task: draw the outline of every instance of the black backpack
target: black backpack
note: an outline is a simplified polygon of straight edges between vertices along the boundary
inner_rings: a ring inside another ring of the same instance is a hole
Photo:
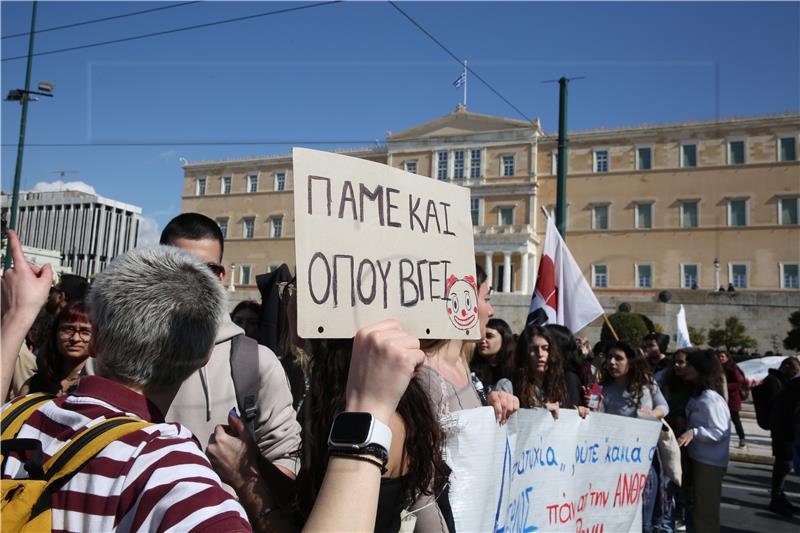
[[[752,388],[751,393],[756,415],[757,423],[760,428],[767,430],[771,430],[773,413],[773,406],[779,393],[783,389],[784,383],[776,376],[769,374],[760,384]]]

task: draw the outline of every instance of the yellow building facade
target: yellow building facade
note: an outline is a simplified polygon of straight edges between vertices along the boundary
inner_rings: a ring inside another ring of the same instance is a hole
[[[611,294],[645,293],[678,288],[712,290],[730,284],[738,290],[797,290],[800,285],[800,164],[798,160],[800,114],[575,132],[569,133],[567,244],[596,292]],[[551,210],[555,204],[557,136],[544,133],[538,120],[529,122],[473,113],[460,106],[452,113],[401,132],[388,134],[384,146],[341,152],[379,162],[411,172],[470,187],[476,262],[484,267],[497,292],[531,294],[546,224],[541,207]],[[256,275],[284,263],[294,269],[292,167],[291,156],[272,156],[185,164],[181,211],[198,211],[218,221],[226,236],[225,259],[237,287],[254,288]]]

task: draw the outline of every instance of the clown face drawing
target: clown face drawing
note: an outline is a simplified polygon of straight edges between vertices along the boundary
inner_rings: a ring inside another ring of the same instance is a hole
[[[475,280],[473,276],[466,276],[462,279],[459,279],[454,276],[450,276],[447,281],[447,310],[448,316],[451,322],[457,329],[467,331],[471,328],[478,325],[478,310],[477,289]]]

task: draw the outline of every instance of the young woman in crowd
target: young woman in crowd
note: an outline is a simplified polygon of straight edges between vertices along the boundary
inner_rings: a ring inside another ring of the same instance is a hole
[[[739,413],[740,413],[742,404],[743,394],[747,389],[746,378],[726,350],[720,350],[715,353],[722,367],[727,385],[727,401],[729,408],[730,416],[736,430],[737,435],[739,439],[739,447],[742,448],[746,447],[745,435]]]
[[[81,300],[69,304],[61,309],[54,319],[39,353],[37,372],[22,386],[21,394],[44,392],[60,395],[64,394],[77,383],[81,371],[90,353],[90,343],[92,335],[92,328],[87,307]]]
[[[687,531],[692,532],[712,533],[720,531],[720,507],[722,480],[728,465],[730,433],[730,413],[726,402],[714,389],[715,366],[719,363],[711,351],[693,351],[687,354],[687,366],[684,372],[684,377],[689,387],[690,397],[687,406],[688,429],[677,439],[680,446],[688,447],[693,484],[691,505]]]
[[[425,364],[421,367],[416,378],[420,382],[428,397],[436,417],[440,418],[455,411],[480,407],[486,403],[492,406],[498,421],[503,422],[514,412],[519,409],[519,402],[515,396],[503,391],[492,391],[487,394],[476,387],[476,383],[472,380],[467,363],[468,356],[474,349],[473,343],[457,340],[426,340],[421,342],[421,348],[426,354]],[[448,498],[448,492],[446,487],[442,495],[437,498],[435,506],[424,507],[418,515],[417,531],[454,531],[454,524]],[[493,313],[493,309],[490,302],[490,289],[486,280],[486,272],[476,264],[476,291],[478,299],[476,306],[481,337],[485,337],[487,324]],[[442,528],[442,522],[447,523],[447,529]]]
[[[488,390],[494,390],[499,380],[512,377],[513,371],[514,338],[510,327],[504,320],[497,318],[491,318],[487,323],[485,337],[476,345],[475,354],[470,362],[470,368]]]
[[[574,335],[565,326],[554,324],[544,326],[550,333],[556,347],[555,351],[559,356],[564,369],[564,375],[567,393],[567,402],[562,406],[572,408],[582,405],[582,389],[592,384],[590,372],[584,370],[584,357]]]
[[[630,417],[644,417],[661,420],[669,413],[668,405],[653,377],[648,363],[640,351],[625,341],[618,341],[609,346],[606,361],[599,380],[603,389],[600,410],[606,413]],[[660,523],[664,509],[655,505],[663,491],[662,485],[666,483],[665,476],[660,475],[660,463],[656,452],[647,480],[643,497],[643,531],[648,533],[653,531],[653,524]]]
[[[520,336],[515,353],[515,369],[513,385],[514,394],[518,397],[523,408],[543,407],[549,409],[557,419],[559,407],[567,404],[567,391],[563,366],[558,355],[557,346],[551,332],[546,328],[535,325],[530,325],[525,328]]]

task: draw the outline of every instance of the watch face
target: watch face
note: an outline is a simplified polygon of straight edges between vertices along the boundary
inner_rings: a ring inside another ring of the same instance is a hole
[[[366,442],[370,435],[372,416],[368,413],[364,413],[346,412],[338,415],[334,422],[330,436],[330,441],[338,445],[358,445]]]

